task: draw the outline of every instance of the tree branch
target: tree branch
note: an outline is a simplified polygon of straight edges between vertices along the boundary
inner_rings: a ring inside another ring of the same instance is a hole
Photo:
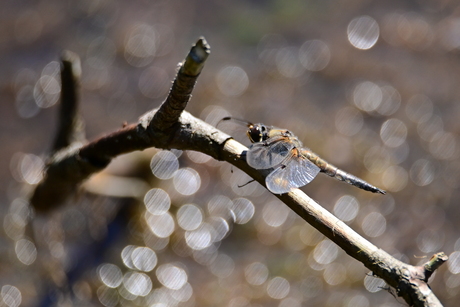
[[[191,51],[178,73],[168,97],[159,109],[150,112],[141,117],[138,123],[130,125],[79,148],[67,148],[55,154],[50,160],[43,180],[37,187],[31,201],[35,208],[43,211],[55,208],[71,193],[78,184],[92,174],[101,170],[115,157],[124,153],[154,147],[168,149],[172,148],[199,151],[219,160],[224,160],[236,166],[264,185],[266,172],[255,171],[240,157],[247,148],[214,127],[196,118],[187,112],[183,111],[190,97],[192,89],[209,53],[209,48],[204,39],[200,39]],[[377,276],[385,280],[388,284],[396,289],[399,296],[403,297],[410,306],[442,306],[427,284],[428,279],[436,268],[448,259],[443,253],[437,254],[425,266],[413,266],[401,262],[363,238],[344,223],[298,189],[294,189],[291,193],[276,196],[306,221],[343,249],[347,254],[361,262]]]
[[[211,49],[203,37],[192,48],[178,72],[168,96],[159,109],[150,112],[143,116],[137,125],[131,125],[83,146],[77,143],[71,143],[70,141],[77,131],[77,92],[79,77],[79,58],[71,53],[65,53],[62,62],[61,117],[54,147],[55,152],[48,161],[43,179],[37,186],[31,198],[31,203],[37,211],[47,211],[55,208],[64,202],[75,190],[80,183],[94,173],[102,170],[118,155],[136,150],[142,150],[150,147],[165,148],[163,149],[174,148],[172,144],[175,134],[181,137],[190,137],[190,132],[185,127],[181,127],[178,120],[190,99],[192,91]],[[195,144],[189,144],[193,146],[199,145],[206,146],[200,138],[200,134],[195,134],[191,132]],[[197,128],[202,132],[207,129],[200,128],[198,123]],[[178,141],[176,147],[182,145]]]
[[[181,62],[179,71],[166,100],[152,119],[149,124],[151,130],[165,131],[173,126],[177,121],[182,112],[185,108],[190,98],[197,79],[210,52],[210,48],[205,39],[201,37],[196,44],[190,51],[183,64]]]
[[[68,146],[75,141],[82,141],[85,139],[84,132],[84,125],[79,113],[78,107],[79,99],[79,86],[81,74],[81,68],[79,56],[69,51],[65,51],[62,55],[61,60],[61,85],[59,119],[59,124],[52,149],[53,153]]]
[[[357,260],[361,262],[377,276],[383,279],[388,284],[397,290],[398,296],[402,296],[410,306],[442,306],[426,282],[431,274],[425,268],[426,265],[421,267],[403,263],[377,247],[359,235],[342,221],[337,218],[298,189],[296,189],[290,193],[276,196],[281,200],[306,221],[343,249],[348,254]],[[438,257],[446,261],[448,256],[443,257]],[[432,265],[431,269],[435,269]]]

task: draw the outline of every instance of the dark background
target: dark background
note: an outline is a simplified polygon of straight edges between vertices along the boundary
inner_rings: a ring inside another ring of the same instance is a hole
[[[347,256],[254,182],[241,189],[236,187],[250,180],[230,165],[175,151],[181,169],[185,169],[186,183],[199,176],[202,185],[183,196],[179,178],[160,180],[152,175],[149,165],[155,149],[119,157],[103,175],[86,184],[91,193],[80,192],[64,207],[45,215],[34,215],[26,200],[52,142],[57,123],[57,98],[59,94],[58,62],[62,50],[70,50],[82,57],[81,108],[89,140],[122,127],[123,122],[135,122],[143,113],[158,106],[166,96],[177,65],[200,35],[206,38],[212,49],[187,111],[213,124],[226,115],[290,129],[310,148],[329,161],[389,192],[385,196],[370,194],[320,174],[304,191],[380,248],[411,264],[425,263],[434,252],[444,251],[451,258],[432,278],[430,284],[445,306],[456,306],[460,298],[459,154],[460,108],[460,6],[455,0],[381,1],[128,1],[4,1],[0,11],[0,147],[0,198],[3,227],[0,233],[0,300],[8,306],[99,306],[349,306],[401,306],[401,301],[386,291],[384,285],[369,275],[363,265]],[[162,187],[171,200],[169,219],[174,222],[174,232],[159,239],[153,232],[142,198],[147,189]],[[186,239],[189,234],[178,225],[179,208],[190,203],[201,209],[206,228],[213,233],[214,243],[204,250],[193,249]],[[242,225],[228,209],[242,203],[256,210]],[[218,127],[247,144],[244,128],[228,123]],[[127,263],[126,259],[146,261],[153,252],[159,260],[153,270]],[[126,246],[143,247],[144,257],[122,254]],[[177,268],[169,271],[168,280],[183,286],[178,289],[166,281],[159,268]],[[103,280],[105,271],[114,283]]]

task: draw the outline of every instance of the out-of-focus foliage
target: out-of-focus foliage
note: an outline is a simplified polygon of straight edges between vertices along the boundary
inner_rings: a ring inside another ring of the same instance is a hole
[[[385,291],[385,284],[368,274],[366,269],[317,232],[256,183],[243,186],[250,178],[235,168],[195,152],[165,152],[152,149],[120,157],[102,174],[94,176],[67,206],[45,216],[35,216],[26,201],[27,194],[40,179],[46,151],[50,148],[56,123],[56,106],[60,91],[58,57],[64,48],[78,53],[82,60],[81,107],[89,139],[121,127],[123,121],[133,122],[144,112],[158,106],[167,94],[177,65],[200,35],[204,35],[213,49],[187,110],[212,124],[229,115],[292,130],[308,147],[336,165],[390,192],[385,196],[368,193],[321,175],[303,189],[321,204],[382,249],[411,264],[425,262],[434,252],[445,251],[451,258],[431,279],[432,289],[447,306],[455,306],[460,299],[459,153],[460,111],[460,4],[455,0],[381,1],[105,1],[37,1],[5,1],[0,12],[0,105],[2,157],[0,161],[1,242],[0,300],[4,306],[101,306],[332,306],[400,306],[400,302]],[[243,128],[230,122],[218,127],[247,143]]]

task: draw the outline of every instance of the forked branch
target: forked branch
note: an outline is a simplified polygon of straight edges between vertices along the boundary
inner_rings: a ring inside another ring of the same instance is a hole
[[[101,170],[108,165],[113,158],[122,154],[151,147],[167,149],[195,150],[206,154],[218,160],[224,160],[238,167],[263,185],[265,174],[250,168],[240,156],[247,148],[216,128],[196,118],[184,110],[189,100],[197,78],[210,51],[205,39],[201,38],[192,49],[179,70],[168,97],[158,110],[153,110],[141,117],[138,123],[129,125],[117,131],[82,146],[70,146],[60,149],[65,141],[54,147],[60,150],[50,158],[43,180],[37,187],[31,199],[32,205],[39,211],[45,211],[56,208],[74,191],[76,186],[92,174]],[[412,266],[399,261],[360,236],[349,227],[298,189],[294,189],[291,193],[276,196],[306,221],[338,245],[351,256],[361,262],[375,274],[397,290],[397,294],[405,299],[410,306],[442,306],[427,284],[428,279],[437,267],[447,260],[447,256],[442,253],[437,254],[423,266]],[[63,69],[75,69],[76,65],[63,65]],[[76,61],[75,57],[67,57],[63,61]]]

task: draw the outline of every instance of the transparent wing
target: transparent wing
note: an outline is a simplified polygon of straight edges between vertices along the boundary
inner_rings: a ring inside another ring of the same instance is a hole
[[[320,171],[320,168],[305,158],[293,156],[286,165],[281,165],[278,167],[266,177],[266,184],[268,189],[275,194],[281,194],[289,192],[293,188],[297,188],[306,185],[314,179]]]
[[[279,136],[274,137],[270,138],[264,142],[255,143],[251,145],[247,153],[246,158],[249,165],[255,169],[266,169],[273,168],[277,166],[283,162],[286,158],[290,156],[291,152],[295,145],[288,142],[282,142],[286,138]]]

